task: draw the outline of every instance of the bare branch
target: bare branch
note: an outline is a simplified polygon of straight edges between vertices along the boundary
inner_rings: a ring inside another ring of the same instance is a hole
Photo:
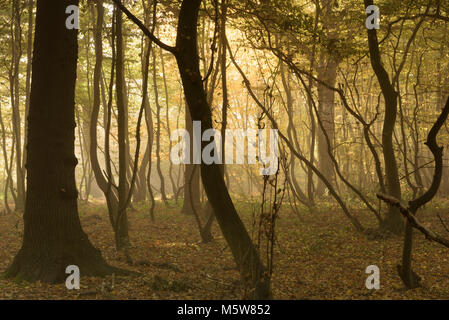
[[[138,26],[146,36],[147,36],[157,45],[163,49],[175,55],[177,51],[176,47],[170,46],[164,43],[154,35],[154,33],[149,30],[144,24],[142,21],[141,21],[126,8],[121,2],[121,0],[112,0],[115,4],[122,12],[126,14],[126,16]]]
[[[419,220],[410,212],[409,208],[405,207],[399,200],[391,196],[382,194],[377,194],[377,197],[387,203],[398,208],[403,216],[404,216],[413,227],[423,233],[428,240],[434,241],[448,248],[449,248],[449,240],[441,237],[441,236],[423,226]]]

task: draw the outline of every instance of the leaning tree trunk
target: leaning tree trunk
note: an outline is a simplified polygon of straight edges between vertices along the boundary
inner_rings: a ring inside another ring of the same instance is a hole
[[[201,163],[201,175],[205,191],[216,215],[218,223],[239,268],[243,282],[249,287],[251,297],[255,299],[268,299],[272,298],[270,279],[266,268],[263,264],[261,258],[236,210],[228,191],[219,165]],[[175,55],[184,89],[186,100],[193,121],[201,121],[202,127],[202,132],[213,128],[211,110],[204,87],[199,65],[197,24],[199,11],[202,0],[184,0],[180,9],[177,32],[176,47],[168,46],[155,37],[153,33],[148,30],[141,21],[134,16],[121,4],[120,0],[112,0],[135,23],[140,27],[143,32],[159,46]],[[206,146],[208,142],[203,142],[202,148]]]
[[[77,30],[68,30],[65,26],[66,15],[65,10],[68,5],[78,5],[78,0],[38,0],[33,60],[32,65],[32,80],[29,119],[27,168],[28,172],[26,202],[24,217],[24,234],[22,247],[6,273],[8,277],[30,281],[59,282],[64,281],[66,266],[77,265],[85,276],[95,276],[109,274],[118,270],[107,265],[103,259],[99,250],[95,249],[81,227],[77,206],[77,193],[75,179],[75,168],[78,162],[74,153],[75,132],[74,97],[77,63]]]
[[[201,174],[204,187],[224,236],[232,252],[244,282],[251,287],[252,298],[263,299],[271,298],[270,282],[265,268],[255,247],[252,242],[244,225],[238,215],[228,191],[219,165],[215,164],[208,165],[201,163]],[[202,0],[183,1],[180,12],[178,25],[176,47],[176,58],[184,87],[187,103],[193,120],[202,121],[202,131],[213,128],[211,111],[203,85],[199,65],[197,42],[197,28],[198,12]],[[203,142],[203,147],[207,144]]]

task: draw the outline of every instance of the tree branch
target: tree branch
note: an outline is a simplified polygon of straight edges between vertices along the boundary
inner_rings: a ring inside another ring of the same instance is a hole
[[[437,234],[423,226],[417,218],[410,212],[409,208],[405,207],[399,200],[391,196],[382,194],[377,194],[377,197],[387,203],[398,208],[402,214],[414,228],[418,229],[422,233],[423,233],[428,240],[434,241],[448,248],[449,248],[449,240],[441,237]]]
[[[164,43],[159,39],[146,27],[142,21],[141,21],[126,8],[121,2],[121,0],[112,0],[119,9],[132,21],[141,29],[144,34],[148,37],[157,45],[163,49],[175,55],[177,53],[177,49],[176,47],[170,46]]]
[[[425,235],[427,239],[437,242],[449,248],[449,240],[442,238],[432,231],[424,227],[415,216],[418,209],[430,201],[436,194],[440,185],[442,176],[443,160],[443,148],[438,146],[437,141],[437,137],[438,133],[446,121],[449,114],[449,97],[446,104],[437,120],[434,124],[428,135],[427,140],[425,144],[428,146],[435,158],[435,170],[431,186],[429,188],[423,195],[409,202],[409,207],[405,207],[399,200],[391,196],[381,194],[377,194],[377,197],[389,204],[398,208],[403,216],[407,219],[411,226],[419,230]]]

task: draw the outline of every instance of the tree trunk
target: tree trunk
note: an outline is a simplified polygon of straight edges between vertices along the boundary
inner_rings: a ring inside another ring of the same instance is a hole
[[[90,160],[95,179],[99,187],[105,196],[108,208],[109,216],[114,232],[115,232],[115,225],[114,221],[118,211],[118,196],[113,188],[109,189],[109,180],[113,180],[112,173],[106,170],[109,176],[105,177],[99,162],[97,151],[98,147],[97,136],[97,126],[101,101],[100,83],[103,57],[102,38],[102,32],[104,17],[104,13],[103,2],[100,0],[96,3],[97,13],[97,19],[94,31],[95,45],[95,52],[96,60],[94,69],[93,90],[93,103],[90,121]],[[106,168],[110,167],[110,160],[109,149],[106,145],[105,141],[105,156]],[[107,103],[104,103],[105,119],[106,121],[108,114]],[[106,129],[107,125],[105,120],[105,136],[108,138],[109,134]]]
[[[371,64],[380,85],[385,102],[385,115],[382,135],[383,155],[384,156],[387,190],[390,195],[400,200],[401,198],[401,189],[397,164],[393,143],[393,133],[396,122],[397,112],[398,107],[397,102],[398,95],[393,86],[385,69],[382,64],[379,48],[377,33],[376,29],[368,30],[368,39]],[[404,228],[404,223],[401,215],[399,211],[396,207],[390,205],[386,218],[383,223],[384,228],[396,234],[400,234]],[[365,8],[373,4],[373,0],[365,0]]]
[[[335,97],[335,92],[322,84],[318,84],[318,115],[322,122],[322,126],[318,126],[317,136],[318,140],[318,168],[328,179],[333,186],[336,186],[336,182],[333,162],[329,153],[329,148],[333,155],[335,130],[334,121]],[[334,0],[321,0],[322,14],[320,18],[320,12],[317,13],[322,22],[325,29],[325,43],[322,49],[320,62],[317,68],[318,79],[334,88],[337,76],[337,68],[339,63],[338,59],[332,49],[333,44],[338,38],[338,27],[336,23],[337,17],[333,10]],[[325,189],[325,184],[320,180],[318,180],[316,193],[318,197],[323,196]],[[328,139],[325,136],[327,133]]]
[[[153,73],[153,87],[155,96],[156,112],[156,168],[159,178],[160,182],[160,186],[161,200],[168,206],[167,198],[165,190],[165,180],[162,172],[161,165],[161,106],[159,102],[159,92],[157,83],[157,79],[156,60],[157,59],[156,50],[154,50],[153,55],[152,63]]]
[[[318,111],[323,125],[323,129],[319,125],[318,130],[318,168],[329,180],[335,186],[335,179],[334,166],[328,151],[329,146],[323,130],[324,128],[331,144],[329,149],[333,150],[334,134],[335,129],[334,124],[335,95],[334,91],[329,89],[323,85],[318,84]],[[318,78],[333,87],[335,86],[337,74],[337,64],[331,56],[326,59],[322,55],[322,60],[328,60],[319,67]],[[323,195],[326,188],[321,180],[319,180],[317,185],[317,194],[319,197]]]
[[[170,125],[170,116],[169,118],[170,111],[169,96],[165,66],[164,53],[162,49],[160,49],[161,65],[163,78],[165,95],[166,107],[165,120],[166,118],[166,127],[167,135],[169,138],[171,134]],[[169,166],[168,171],[172,189],[173,197],[176,198],[176,196],[175,196],[178,192],[176,186],[173,175],[173,164],[170,160],[169,162]],[[169,150],[172,150],[172,142],[170,138],[169,141]]]
[[[21,12],[19,0],[14,0],[12,3],[11,39],[12,52],[10,74],[9,73],[12,114],[12,119],[13,133],[15,137],[16,167],[16,183],[17,193],[15,211],[23,211],[25,203],[25,169],[23,168],[22,153],[22,138],[21,129],[19,76],[20,60],[22,56],[22,50],[21,39],[22,35],[21,28]]]
[[[201,163],[201,174],[204,188],[215,213],[219,225],[237,264],[244,284],[248,287],[250,297],[256,299],[268,299],[272,298],[270,278],[266,268],[263,264],[261,258],[235,208],[228,191],[219,165]],[[196,121],[201,121],[202,127],[202,132],[213,128],[211,110],[203,84],[200,68],[198,50],[198,35],[197,28],[199,11],[202,0],[186,0],[182,2],[178,22],[176,47],[168,46],[155,37],[144,25],[121,4],[120,0],[113,0],[127,16],[141,28],[147,36],[159,46],[175,55],[184,89],[186,100],[192,119]],[[208,143],[204,142],[201,147],[205,147]]]
[[[34,4],[34,0],[28,0],[28,19],[27,42],[27,64],[26,69],[25,92],[26,96],[25,101],[24,137],[23,154],[23,158],[22,160],[24,165],[26,163],[27,155],[26,149],[28,134],[27,135],[28,125],[28,119],[30,99],[31,79],[32,54],[33,44],[33,19],[34,17],[33,12]],[[24,167],[24,175],[26,175],[26,171]]]
[[[127,107],[125,97],[124,57],[123,30],[123,19],[121,10],[117,10],[116,16],[117,48],[116,73],[117,75],[116,81],[117,117],[119,153],[119,178],[118,185],[119,207],[120,212],[116,218],[119,219],[116,231],[116,246],[117,250],[128,247],[129,243],[128,228],[128,222],[125,202],[128,196],[129,186],[127,173],[128,167],[128,159],[129,153],[126,141],[127,141],[128,130],[127,121]]]
[[[99,250],[94,248],[81,227],[77,206],[77,193],[75,179],[75,168],[78,162],[74,154],[75,126],[74,108],[75,104],[74,95],[76,76],[78,46],[77,41],[77,30],[69,30],[65,28],[65,8],[70,5],[78,5],[78,0],[61,0],[56,2],[47,0],[38,0],[32,73],[31,98],[30,102],[27,168],[28,172],[26,203],[24,217],[24,234],[22,247],[6,273],[8,277],[30,281],[61,282],[65,280],[65,268],[70,265],[77,265],[84,276],[99,276],[119,271],[107,265],[103,259]]]
[[[184,200],[183,204],[182,213],[188,215],[194,215],[194,209],[197,213],[201,210],[200,189],[200,170],[195,170],[195,164],[186,164],[184,174]],[[189,110],[188,103],[186,103],[186,110],[185,114],[186,124],[186,129],[188,132],[192,140],[193,138],[193,125],[191,116]],[[192,162],[193,156],[193,143],[190,143],[190,155],[191,157],[190,162]]]
[[[201,163],[201,175],[205,191],[216,215],[217,220],[239,268],[244,283],[250,287],[251,297],[257,299],[266,299],[271,298],[271,291],[269,278],[266,273],[266,269],[261,260],[259,254],[251,240],[245,227],[238,215],[228,191],[219,165],[213,164],[209,165]],[[189,0],[182,3],[179,17],[176,46],[176,56],[185,92],[187,103],[193,120],[202,121],[202,131],[213,128],[211,111],[203,85],[199,67],[199,61],[197,43],[197,32],[198,12],[202,0]]]

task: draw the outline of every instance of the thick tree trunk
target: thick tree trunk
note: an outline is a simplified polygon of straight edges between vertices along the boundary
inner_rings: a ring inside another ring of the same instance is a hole
[[[77,162],[74,152],[75,131],[74,100],[77,60],[77,30],[69,30],[65,28],[65,8],[70,5],[78,5],[78,0],[38,0],[32,74],[31,97],[30,105],[27,167],[28,171],[26,203],[24,217],[24,235],[22,247],[5,275],[9,277],[31,281],[60,282],[66,280],[65,268],[70,265],[77,265],[85,276],[96,276],[119,271],[108,266],[102,257],[100,251],[94,248],[81,227],[77,207],[77,193],[75,179],[75,169]]]

